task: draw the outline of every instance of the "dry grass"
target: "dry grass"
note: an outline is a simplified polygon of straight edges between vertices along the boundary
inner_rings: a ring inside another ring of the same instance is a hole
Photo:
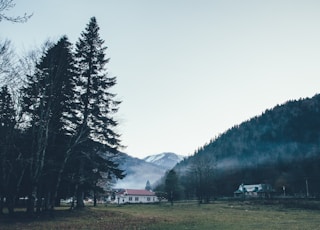
[[[1,219],[0,229],[116,229],[173,229],[177,230],[182,229],[266,229],[318,229],[320,225],[320,211],[318,203],[313,203],[305,208],[306,202],[301,209],[300,205],[291,205],[289,208],[287,204],[271,204],[244,202],[234,202],[220,201],[214,203],[200,206],[195,203],[182,203],[171,206],[169,204],[153,205],[139,205],[111,206],[106,207],[102,206],[94,208],[92,207],[79,211],[72,211],[62,210],[56,211],[54,217],[47,216],[40,219],[21,219],[17,218],[10,221],[5,221]]]

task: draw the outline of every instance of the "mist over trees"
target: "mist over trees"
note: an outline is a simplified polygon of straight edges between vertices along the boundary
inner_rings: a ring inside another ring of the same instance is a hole
[[[111,90],[116,83],[116,78],[108,76],[106,66],[109,60],[105,57],[106,48],[99,34],[99,27],[96,20],[93,16],[79,38],[74,48],[65,35],[56,42],[48,45],[33,69],[28,72],[27,76],[20,76],[26,79],[24,84],[19,88],[18,92],[10,91],[4,81],[0,93],[0,161],[1,165],[0,178],[0,214],[5,205],[12,214],[18,197],[27,197],[27,212],[31,214],[35,211],[50,210],[59,203],[60,198],[74,197],[77,202],[76,207],[84,207],[83,200],[85,195],[90,193],[94,198],[108,186],[108,182],[115,178],[124,178],[124,173],[113,160],[121,146],[120,136],[116,131],[118,123],[114,117],[121,102],[115,99],[116,95]],[[0,57],[4,59],[9,49],[6,41],[3,45],[5,52],[0,53]],[[11,71],[1,71],[1,78],[5,79]],[[12,100],[12,93],[19,96],[17,100]]]
[[[193,156],[183,160],[174,168],[179,178],[182,188],[181,197],[185,199],[197,199],[201,202],[207,202],[217,196],[233,196],[233,192],[237,190],[240,184],[258,184],[263,183],[270,184],[275,190],[276,194],[283,194],[283,188],[286,187],[286,195],[303,197],[307,196],[320,197],[320,184],[319,180],[320,168],[320,94],[310,98],[289,101],[282,105],[278,105],[262,114],[231,128],[196,151]],[[159,185],[158,190],[164,189]]]

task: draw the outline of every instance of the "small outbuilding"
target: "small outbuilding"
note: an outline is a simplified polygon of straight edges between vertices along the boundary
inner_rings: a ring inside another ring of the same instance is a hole
[[[115,201],[117,204],[136,203],[154,203],[159,202],[158,198],[154,192],[146,190],[136,189],[121,189],[115,196]]]

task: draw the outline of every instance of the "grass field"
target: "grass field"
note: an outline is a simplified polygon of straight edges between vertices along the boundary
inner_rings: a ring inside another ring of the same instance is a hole
[[[62,208],[54,213],[54,216],[49,216],[36,219],[16,218],[13,220],[0,219],[0,229],[6,230],[11,229],[115,229],[172,229],[176,230],[185,229],[277,229],[320,229],[320,203],[315,202],[309,203],[271,203],[255,202],[217,201],[211,204],[199,205],[195,203],[178,203],[173,206],[168,204],[154,205],[136,205],[87,207],[83,210],[70,211]]]

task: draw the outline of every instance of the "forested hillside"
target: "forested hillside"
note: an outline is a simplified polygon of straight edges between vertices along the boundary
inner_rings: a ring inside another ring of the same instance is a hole
[[[278,105],[271,110],[267,110],[262,114],[231,128],[196,151],[194,155],[178,164],[175,169],[180,177],[180,182],[184,190],[184,195],[189,196],[211,197],[217,195],[223,195],[232,196],[234,192],[241,183],[249,184],[254,183],[270,183],[280,195],[285,187],[287,194],[294,195],[309,195],[315,196],[320,194],[320,149],[320,94],[311,98],[289,101],[282,105]]]

